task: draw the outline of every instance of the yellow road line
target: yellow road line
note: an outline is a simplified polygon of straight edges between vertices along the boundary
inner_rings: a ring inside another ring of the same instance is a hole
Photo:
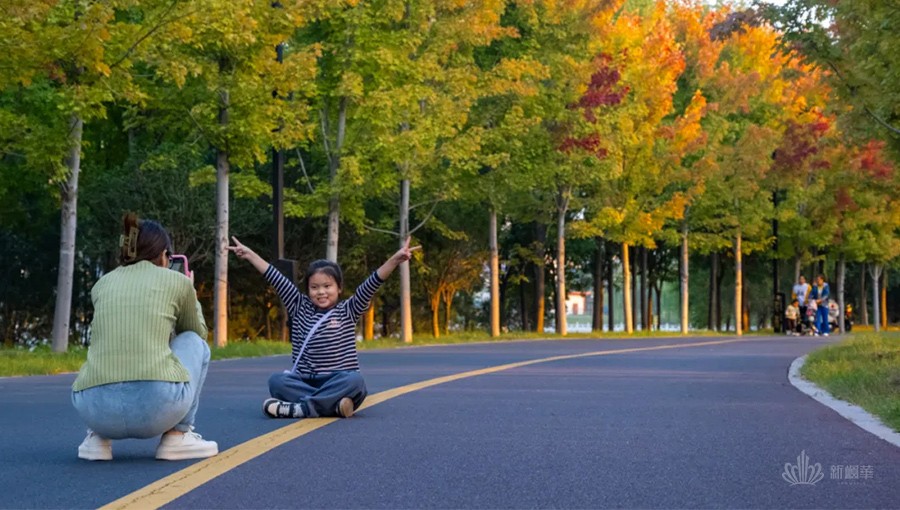
[[[279,446],[338,420],[338,418],[322,418],[318,419],[303,419],[233,447],[215,456],[199,462],[150,484],[104,506],[100,510],[160,508],[211,480]],[[359,411],[399,396],[433,386],[463,379],[541,363],[589,357],[649,351],[718,345],[756,340],[760,337],[746,337],[737,339],[600,351],[543,358],[489,367],[431,379],[380,392],[367,398]]]

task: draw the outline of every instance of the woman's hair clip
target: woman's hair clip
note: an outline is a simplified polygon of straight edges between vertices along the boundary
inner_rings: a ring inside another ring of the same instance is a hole
[[[128,236],[120,235],[120,248],[121,246],[126,260],[134,259],[137,255],[137,241],[139,230],[137,227],[130,227],[129,230]]]

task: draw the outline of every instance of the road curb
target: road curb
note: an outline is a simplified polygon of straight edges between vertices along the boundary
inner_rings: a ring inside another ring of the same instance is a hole
[[[805,379],[800,375],[800,371],[808,356],[804,355],[794,360],[789,368],[789,380],[794,387],[817,401],[830,408],[859,427],[897,447],[900,447],[900,433],[896,432],[887,426],[877,417],[857,405],[833,397],[830,393],[813,383]]]

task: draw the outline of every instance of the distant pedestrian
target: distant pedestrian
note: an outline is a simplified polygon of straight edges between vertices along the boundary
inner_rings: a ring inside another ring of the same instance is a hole
[[[811,291],[810,298],[815,301],[817,308],[815,319],[815,323],[817,334],[824,336],[828,336],[830,330],[829,317],[829,309],[830,289],[828,284],[825,280],[824,275],[819,274],[816,279],[816,283]]]
[[[87,460],[111,460],[113,439],[162,437],[156,451],[156,459],[175,460],[211,457],[218,453],[218,443],[205,440],[193,430],[201,392],[210,358],[210,350],[205,340],[207,330],[191,277],[168,269],[172,249],[169,234],[158,222],[147,220],[139,221],[133,213],[125,216],[119,267],[101,277],[91,290],[94,313],[91,342],[86,360],[73,385],[72,400],[74,406],[89,428],[87,436],[78,449],[78,457]]]
[[[807,309],[811,287],[807,282],[804,275],[800,275],[796,284],[792,288],[792,300],[797,300],[800,316],[800,321],[806,322],[807,313]]]
[[[294,418],[335,416],[347,418],[362,404],[367,394],[365,383],[359,372],[355,327],[377,290],[400,263],[410,260],[412,251],[419,247],[409,248],[409,241],[363,282],[348,300],[339,300],[343,285],[342,272],[337,263],[320,259],[310,265],[306,275],[307,294],[301,293],[294,283],[249,248],[233,238],[235,244],[227,248],[254,266],[276,290],[287,312],[292,345],[293,369],[273,374],[269,379],[269,390],[271,397],[263,402],[263,413],[272,418]]]
[[[785,313],[786,325],[785,330],[787,335],[795,335],[799,334],[799,323],[800,313],[798,300],[794,299],[786,309]]]

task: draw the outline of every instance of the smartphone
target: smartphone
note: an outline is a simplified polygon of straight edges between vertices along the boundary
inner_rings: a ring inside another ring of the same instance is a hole
[[[179,254],[174,254],[169,257],[169,269],[188,275],[190,271],[187,256]]]

